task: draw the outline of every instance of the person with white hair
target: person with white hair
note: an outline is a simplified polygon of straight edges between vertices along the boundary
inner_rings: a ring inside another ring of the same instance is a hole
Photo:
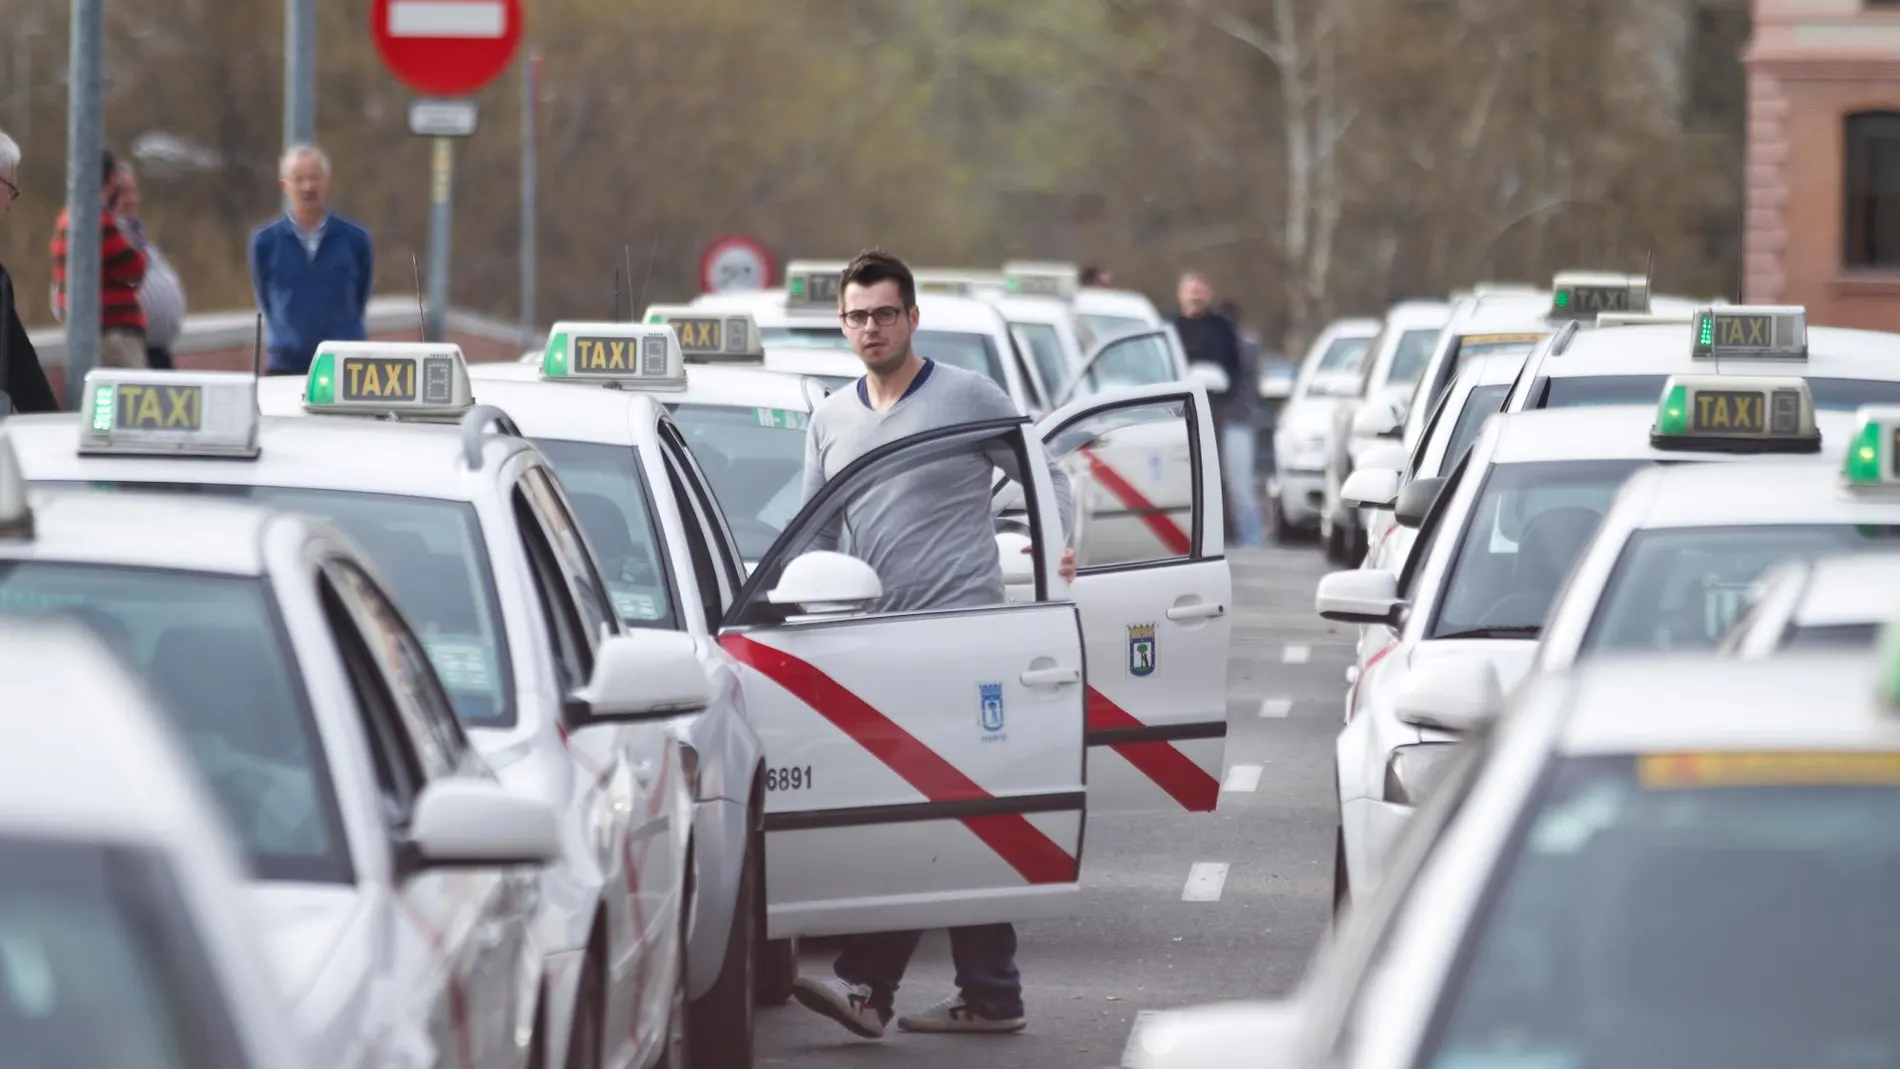
[[[60,411],[60,406],[46,378],[37,353],[20,319],[13,283],[4,266],[0,264],[0,420],[12,411],[24,413]],[[0,223],[5,223],[21,193],[20,174],[22,154],[18,143],[0,131]]]
[[[365,314],[373,282],[373,242],[365,228],[332,212],[326,203],[331,176],[330,160],[314,145],[295,145],[286,151],[280,161],[280,183],[289,205],[285,215],[258,228],[252,235],[249,258],[255,296],[267,324],[268,375],[306,375],[318,345],[327,340],[366,340]]]

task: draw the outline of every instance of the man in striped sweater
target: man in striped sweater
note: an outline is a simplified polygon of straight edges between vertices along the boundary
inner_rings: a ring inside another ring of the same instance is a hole
[[[171,347],[181,333],[186,310],[185,296],[179,275],[146,231],[140,214],[142,203],[137,175],[130,165],[121,163],[119,168],[120,198],[117,208],[120,228],[147,260],[147,269],[139,291],[140,303],[146,319],[145,344],[148,365],[154,369],[174,369]]]
[[[138,295],[147,270],[147,259],[118,226],[117,211],[121,194],[119,168],[115,157],[108,151],[103,154],[102,167],[100,321],[99,366],[147,368],[145,345],[146,320]],[[63,322],[66,313],[68,212],[61,210],[51,244],[55,312]]]

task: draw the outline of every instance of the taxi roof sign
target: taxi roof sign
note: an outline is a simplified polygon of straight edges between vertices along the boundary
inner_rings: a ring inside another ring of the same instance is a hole
[[[670,325],[649,323],[560,321],[551,329],[540,370],[543,380],[595,382],[623,388],[675,391],[684,389],[687,381],[679,334]]]
[[[1808,354],[1807,328],[1804,306],[1730,305],[1700,309],[1693,315],[1693,359],[1747,358],[1805,360]]]
[[[138,455],[255,457],[258,453],[257,377],[248,372],[95,368],[85,376],[78,450],[82,455]]]
[[[1071,301],[1080,289],[1080,269],[1076,264],[1064,262],[1010,261],[1003,265],[1003,287],[1009,295],[1054,297]]]
[[[407,416],[458,416],[473,406],[472,390],[463,353],[457,344],[438,342],[327,341],[320,344],[307,374],[303,400],[305,411],[315,414],[369,415],[393,419]]]
[[[1649,280],[1644,276],[1601,272],[1568,271],[1559,273],[1553,278],[1550,319],[1591,319],[1603,312],[1648,312],[1650,307]]]
[[[1768,377],[1673,375],[1665,383],[1650,441],[1657,448],[1754,452],[1819,452],[1822,438],[1815,424],[1813,400],[1806,380],[1798,377]]]
[[[709,362],[724,361],[757,362],[763,358],[763,349],[756,320],[751,314],[742,312],[713,312],[706,309],[679,305],[655,305],[648,308],[642,318],[646,324],[671,326],[678,336],[681,351],[687,362]]]
[[[1900,405],[1868,405],[1856,411],[1857,429],[1844,458],[1842,473],[1843,481],[1852,487],[1887,487],[1900,486]]]
[[[786,306],[792,309],[826,307],[836,312],[840,295],[840,279],[848,263],[844,261],[823,261],[795,260],[788,263],[786,269]]]

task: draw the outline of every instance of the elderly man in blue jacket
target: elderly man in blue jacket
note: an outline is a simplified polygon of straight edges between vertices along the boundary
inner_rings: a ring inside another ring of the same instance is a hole
[[[252,236],[249,259],[255,296],[267,322],[268,373],[274,375],[306,375],[318,345],[327,340],[366,340],[365,314],[373,283],[373,243],[366,229],[330,211],[326,203],[331,171],[329,159],[314,146],[298,145],[287,150],[280,162],[280,182],[289,204],[285,215],[257,229]]]

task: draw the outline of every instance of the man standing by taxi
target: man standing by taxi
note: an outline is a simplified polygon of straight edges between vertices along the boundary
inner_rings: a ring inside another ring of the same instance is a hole
[[[808,427],[804,487],[806,502],[849,463],[884,444],[936,428],[1020,416],[1007,395],[984,375],[922,358],[911,347],[919,317],[913,273],[899,258],[874,250],[862,253],[845,268],[840,280],[840,319],[867,372],[853,387],[838,391],[819,406]],[[991,471],[1016,468],[1015,457],[974,454],[935,462],[854,499],[843,516],[853,544],[886,584],[881,613],[1003,605],[1006,596],[992,526]],[[1026,1026],[1013,925],[1000,923],[950,929],[959,994],[897,1022],[905,1032],[1017,1032]],[[893,1014],[894,994],[923,933],[910,931],[853,935],[834,964],[834,979],[798,978],[792,993],[801,1004],[868,1038],[880,1038]],[[1071,526],[1072,508],[1068,480],[1052,460],[1049,468],[1066,530]],[[1073,578],[1075,556],[1071,548],[1062,557],[1061,574]]]
[[[286,151],[280,162],[280,183],[288,203],[286,214],[256,230],[250,244],[250,265],[255,295],[268,327],[268,373],[272,375],[306,375],[318,345],[326,340],[355,341],[366,340],[366,310],[373,282],[373,242],[364,227],[331,212],[326,204],[332,169],[328,157],[312,145],[296,145]]]
[[[1189,364],[1206,363],[1220,368],[1227,378],[1228,390],[1208,393],[1218,439],[1225,486],[1229,487],[1228,500],[1233,504],[1235,531],[1242,545],[1264,545],[1262,522],[1256,494],[1232,490],[1238,478],[1251,481],[1253,439],[1249,391],[1257,391],[1257,372],[1245,366],[1241,337],[1234,322],[1212,307],[1213,289],[1207,277],[1196,270],[1181,274],[1177,291],[1178,311],[1170,320],[1182,342]],[[1241,471],[1243,455],[1246,471]]]
[[[59,411],[60,406],[48,383],[36,352],[18,314],[17,295],[4,265],[0,265],[0,420],[4,420],[10,409],[23,413]],[[0,131],[0,223],[7,220],[20,193],[22,149],[7,135]]]

